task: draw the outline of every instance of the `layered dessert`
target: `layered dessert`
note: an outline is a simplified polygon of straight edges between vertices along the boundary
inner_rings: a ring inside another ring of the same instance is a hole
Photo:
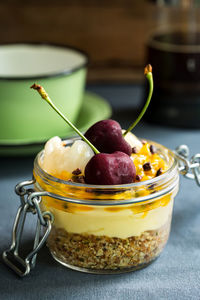
[[[48,240],[48,247],[55,258],[64,264],[76,267],[94,270],[118,270],[139,268],[149,263],[159,255],[166,243],[169,235],[174,196],[175,191],[164,196],[142,202],[117,206],[112,205],[112,201],[116,199],[126,199],[134,196],[137,198],[152,195],[156,192],[158,186],[151,184],[145,185],[146,181],[158,177],[167,171],[169,165],[168,161],[161,157],[154,145],[146,141],[140,141],[131,133],[126,136],[127,143],[128,141],[132,148],[131,160],[133,160],[136,170],[135,183],[144,182],[143,185],[132,190],[114,191],[107,193],[105,188],[103,191],[89,189],[87,185],[83,190],[78,187],[85,186],[84,173],[85,167],[94,154],[85,142],[81,141],[76,141],[70,146],[66,146],[66,141],[62,141],[58,136],[51,139],[46,143],[40,163],[41,168],[48,173],[64,182],[68,182],[75,185],[75,190],[72,191],[77,199],[99,199],[99,201],[106,199],[110,199],[110,205],[103,206],[78,204],[62,201],[48,197],[43,197],[42,205],[44,210],[48,210],[52,212],[54,216],[54,220],[53,229]],[[45,185],[35,173],[36,180],[44,190],[48,190],[54,193],[58,193],[58,189],[56,185],[52,187]],[[71,186],[66,184],[62,187],[63,196],[70,193]]]
[[[176,174],[165,176],[172,165],[169,155],[164,155],[166,148],[162,150],[155,143],[139,140],[131,131],[139,121],[147,108],[151,98],[153,89],[152,69],[150,65],[145,68],[145,74],[150,84],[150,89],[146,104],[138,117],[128,129],[123,131],[119,123],[113,120],[102,120],[93,125],[83,134],[58,110],[42,87],[35,84],[31,87],[36,89],[42,97],[76,132],[80,136],[80,140],[62,141],[58,136],[47,141],[43,153],[37,157],[36,167],[34,169],[34,176],[36,180],[36,190],[51,192],[48,196],[43,196],[41,205],[43,210],[50,211],[54,217],[53,229],[48,240],[48,246],[55,259],[69,267],[88,272],[94,272],[98,273],[127,271],[140,268],[150,263],[159,255],[167,241],[170,228],[173,203],[173,199],[177,191],[178,180]]]

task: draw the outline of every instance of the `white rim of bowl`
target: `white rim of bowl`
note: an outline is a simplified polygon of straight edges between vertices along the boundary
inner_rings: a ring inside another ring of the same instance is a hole
[[[14,51],[18,48],[18,54],[24,47],[25,51],[30,51],[32,47],[32,52],[34,52],[38,55],[40,50],[42,50],[43,59],[45,55],[45,51],[49,50],[49,54],[56,56],[62,55],[63,57],[68,55],[75,59],[79,57],[79,62],[73,66],[71,62],[71,67],[64,66],[64,63],[58,67],[57,71],[54,65],[51,70],[47,71],[42,71],[42,68],[37,74],[35,70],[33,74],[17,74],[12,75],[10,71],[7,71],[7,74],[3,75],[3,69],[0,68],[0,80],[28,80],[41,79],[45,79],[62,76],[68,76],[78,71],[83,68],[87,67],[89,59],[88,55],[83,51],[75,47],[60,44],[44,42],[21,42],[17,43],[10,43],[0,44],[0,61],[3,55],[7,55],[6,52],[9,48],[10,55],[15,55]],[[18,60],[16,64],[21,65],[21,61]],[[35,69],[38,68],[34,64]],[[28,55],[35,55],[30,53]],[[27,55],[26,60],[29,57]],[[26,65],[26,68],[30,67]],[[20,55],[22,56],[22,52]],[[47,59],[45,62],[47,63]]]

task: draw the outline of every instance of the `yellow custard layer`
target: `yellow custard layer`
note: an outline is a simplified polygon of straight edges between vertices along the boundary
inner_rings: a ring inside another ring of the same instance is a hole
[[[145,231],[158,229],[164,225],[171,216],[173,205],[174,194],[169,194],[155,201],[150,202],[152,203],[126,205],[118,207],[114,206],[106,207],[98,207],[74,204],[69,203],[60,205],[61,201],[47,197],[43,197],[43,209],[50,210],[53,214],[55,219],[54,226],[58,228],[62,228],[71,233],[102,235],[110,237],[127,238],[131,236],[139,236]]]

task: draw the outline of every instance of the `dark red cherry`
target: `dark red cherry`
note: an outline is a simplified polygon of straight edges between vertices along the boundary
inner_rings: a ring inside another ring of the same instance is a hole
[[[104,185],[111,185],[126,184],[134,182],[136,177],[136,171],[134,163],[128,155],[122,152],[117,151],[111,154],[104,153],[100,153],[92,157],[86,166],[85,171],[85,182],[89,184]]]
[[[124,152],[125,153],[130,156],[132,152],[132,150],[131,146],[127,143],[122,134],[122,130],[120,124],[117,122],[113,120],[109,119],[110,120],[103,120],[96,123],[89,128],[85,134],[85,137],[102,153],[112,153],[116,151]]]

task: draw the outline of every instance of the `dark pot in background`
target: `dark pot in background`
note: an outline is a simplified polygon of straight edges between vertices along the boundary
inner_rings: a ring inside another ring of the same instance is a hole
[[[154,82],[154,92],[150,106],[150,107],[144,117],[149,121],[161,124],[191,128],[200,128],[200,31],[189,31],[176,29],[172,29],[161,33],[155,33],[148,42],[147,49],[147,62],[151,64],[153,68]]]

